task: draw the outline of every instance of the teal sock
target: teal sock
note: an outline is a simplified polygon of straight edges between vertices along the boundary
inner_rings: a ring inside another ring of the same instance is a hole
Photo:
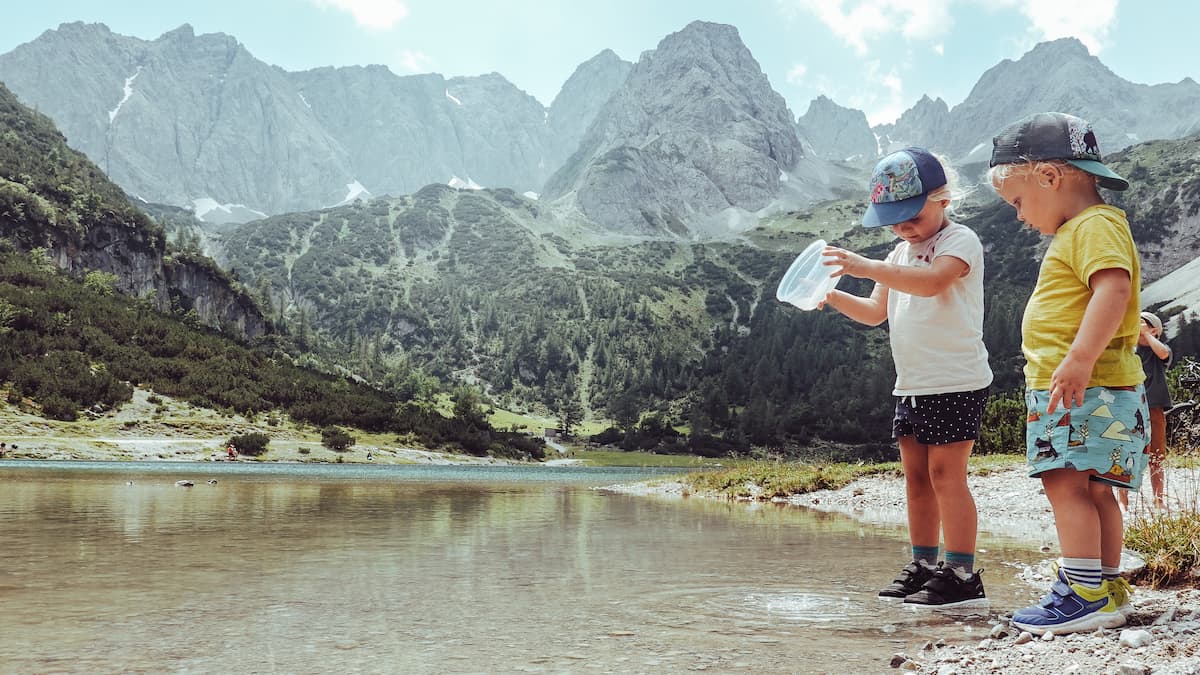
[[[975,557],[973,553],[966,553],[947,551],[945,558],[946,566],[956,570],[962,571],[965,575],[969,575],[973,573],[973,566]]]
[[[939,552],[939,546],[934,546],[930,547],[926,546],[919,546],[913,545],[912,550],[913,560],[924,563],[931,567],[936,565]]]
[[[1102,567],[1100,559],[1069,558],[1063,557],[1061,561],[1061,566],[1069,581],[1090,588],[1100,588],[1102,581]]]

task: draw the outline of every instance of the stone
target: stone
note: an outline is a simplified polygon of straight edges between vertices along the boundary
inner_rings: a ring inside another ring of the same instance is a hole
[[[1154,637],[1149,631],[1142,629],[1123,629],[1120,634],[1119,642],[1122,647],[1133,649],[1149,645],[1154,641]]]

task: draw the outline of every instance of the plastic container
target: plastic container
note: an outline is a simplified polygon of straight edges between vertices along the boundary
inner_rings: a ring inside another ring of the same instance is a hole
[[[778,287],[776,295],[777,299],[795,306],[802,310],[813,310],[837,284],[841,277],[831,277],[838,267],[823,264],[825,259],[821,254],[827,243],[821,239],[817,239],[808,246],[793,262],[783,277]]]

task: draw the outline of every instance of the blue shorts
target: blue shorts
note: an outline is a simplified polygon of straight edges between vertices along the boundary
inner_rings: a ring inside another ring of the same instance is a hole
[[[1138,489],[1149,457],[1149,414],[1143,385],[1133,387],[1091,387],[1086,389],[1083,404],[1070,409],[1059,406],[1052,415],[1046,413],[1050,393],[1045,390],[1026,390],[1027,411],[1026,444],[1029,475],[1035,477],[1046,471],[1063,468],[1096,473],[1091,478],[1121,488]]]
[[[940,445],[978,439],[982,416],[988,393],[987,387],[973,391],[914,396],[897,397],[893,426],[893,437],[898,439],[904,436],[914,436],[919,443],[927,445]]]

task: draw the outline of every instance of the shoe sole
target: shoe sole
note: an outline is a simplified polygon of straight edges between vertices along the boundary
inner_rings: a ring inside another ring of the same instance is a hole
[[[935,604],[931,604],[911,602],[906,602],[903,604],[907,607],[935,610],[946,609],[962,609],[985,608],[991,606],[987,598],[974,598],[953,603]]]
[[[1126,625],[1127,621],[1126,615],[1119,611],[1100,616],[1092,614],[1076,620],[1054,625],[1042,625],[1022,623],[1014,619],[1011,622],[1014,627],[1040,636],[1047,632],[1052,632],[1056,635],[1079,632],[1091,631],[1101,628],[1111,629]]]

